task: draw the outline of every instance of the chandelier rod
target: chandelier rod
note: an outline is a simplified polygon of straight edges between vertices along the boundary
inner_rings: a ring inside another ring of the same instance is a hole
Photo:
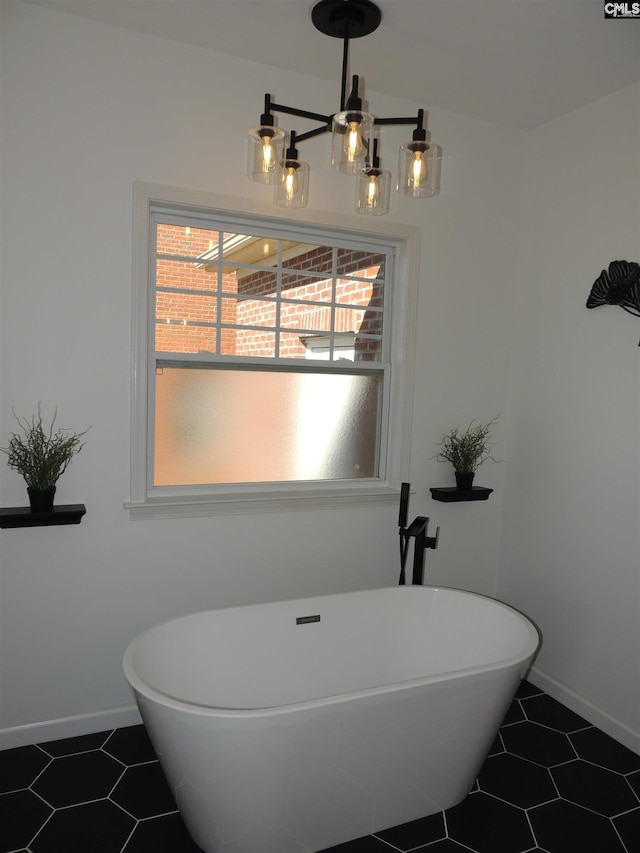
[[[349,46],[349,27],[347,22],[345,25],[345,33],[343,41],[343,55],[342,64],[341,87],[340,111],[344,111],[346,103],[347,94],[346,93],[348,70]]]

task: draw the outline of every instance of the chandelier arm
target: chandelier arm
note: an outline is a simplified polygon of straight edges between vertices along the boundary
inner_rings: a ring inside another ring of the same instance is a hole
[[[270,102],[271,111],[278,112],[312,120],[316,120],[326,124],[330,124],[334,116],[330,115],[321,114],[284,105],[278,104],[274,102]]]
[[[396,125],[415,124],[419,124],[419,118],[411,116],[412,117],[382,118],[374,117],[374,125]]]
[[[331,131],[331,119],[329,119],[329,122],[325,125],[319,127],[306,132],[302,134],[296,135],[296,141],[299,143],[306,140],[314,137]]]

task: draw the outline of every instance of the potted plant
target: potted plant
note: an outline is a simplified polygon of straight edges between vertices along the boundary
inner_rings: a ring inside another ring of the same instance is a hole
[[[491,429],[498,417],[485,424],[476,424],[474,419],[463,433],[455,427],[444,435],[440,443],[440,449],[436,457],[439,461],[449,461],[453,466],[458,490],[471,490],[476,469],[489,458],[495,461],[489,452]]]
[[[79,453],[84,445],[80,438],[88,431],[76,433],[64,428],[55,428],[57,408],[49,427],[44,427],[39,403],[37,415],[32,415],[31,419],[21,418],[14,413],[21,430],[11,434],[8,447],[0,448],[8,457],[8,466],[21,474],[26,483],[32,512],[48,512],[52,510],[57,481],[64,472],[75,454]]]

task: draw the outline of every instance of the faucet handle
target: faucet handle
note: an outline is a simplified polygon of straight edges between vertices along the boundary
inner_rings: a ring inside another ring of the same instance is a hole
[[[436,529],[436,533],[435,537],[426,537],[426,543],[425,547],[436,550],[438,546],[439,539],[440,525]]]

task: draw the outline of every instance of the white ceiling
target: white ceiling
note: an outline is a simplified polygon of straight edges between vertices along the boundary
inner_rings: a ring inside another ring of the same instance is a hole
[[[640,19],[604,20],[603,0],[377,0],[383,16],[379,30],[351,43],[351,72],[360,74],[368,90],[402,96],[426,108],[437,107],[521,129],[530,129],[640,79]],[[318,77],[336,81],[336,101],[339,97],[342,42],[315,31],[309,15],[315,0],[25,0],[46,7]],[[282,103],[288,103],[286,91],[271,94]]]

